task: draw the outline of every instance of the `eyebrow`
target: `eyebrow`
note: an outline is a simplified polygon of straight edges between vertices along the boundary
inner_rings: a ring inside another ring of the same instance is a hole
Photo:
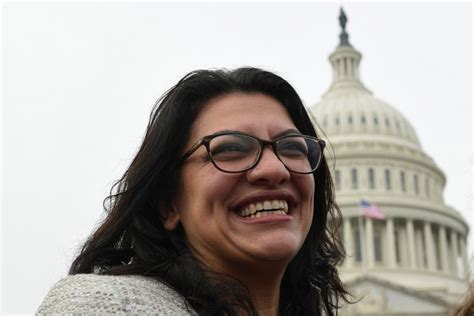
[[[283,131],[274,135],[274,138],[276,138],[284,136],[297,134],[298,135],[302,135],[300,131],[296,129],[289,129],[284,131]]]
[[[298,135],[302,135],[300,131],[296,129],[290,129],[280,132],[273,136],[273,139],[278,138],[284,136],[297,134]],[[224,133],[242,133],[246,134],[245,132],[237,130],[233,130],[225,129],[226,130],[221,130],[216,132],[210,135],[218,135]]]

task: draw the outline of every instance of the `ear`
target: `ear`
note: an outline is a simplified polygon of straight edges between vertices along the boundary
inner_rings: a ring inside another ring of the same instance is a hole
[[[160,201],[159,204],[159,209],[160,217],[162,221],[164,228],[169,231],[175,230],[180,221],[180,216],[175,205],[172,201],[164,202],[166,201]]]

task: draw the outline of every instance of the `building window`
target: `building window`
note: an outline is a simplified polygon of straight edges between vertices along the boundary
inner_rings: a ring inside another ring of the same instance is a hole
[[[440,245],[439,234],[439,228],[437,227],[433,227],[432,235],[433,234],[434,249],[436,261],[436,268],[437,270],[441,270],[441,256],[440,251],[441,253]]]
[[[374,169],[370,168],[368,170],[368,181],[369,189],[374,189],[375,187],[375,178]]]
[[[397,130],[400,134],[401,130],[399,122],[396,120],[395,122]]]
[[[351,188],[355,190],[356,189],[358,188],[357,170],[358,169],[351,169]]]
[[[416,195],[420,194],[419,193],[419,186],[418,181],[418,177],[415,173],[413,180],[414,178],[414,190]]]
[[[358,262],[362,262],[362,255],[361,238],[362,236],[358,233],[360,232],[359,228],[356,228],[353,233],[354,242],[355,250],[355,261]]]
[[[396,228],[394,231],[395,250],[396,263],[401,266],[402,262],[401,258],[400,247],[401,246],[400,241],[399,231]]]
[[[339,116],[340,115],[336,116],[335,121],[335,125],[338,126],[339,124]]]
[[[382,242],[381,238],[382,238],[380,229],[375,229],[373,238],[374,238],[373,242],[374,250],[374,258],[375,262],[382,262]]]
[[[378,123],[378,119],[375,115],[373,118],[373,122],[375,126],[376,125],[377,127]]]
[[[426,196],[429,197],[430,195],[430,183],[428,178],[425,178],[425,186]]]
[[[350,114],[348,117],[348,124],[351,125],[352,125],[352,120],[353,122],[352,117]]]
[[[419,228],[415,228],[415,240],[417,249],[418,257],[418,266],[421,267],[426,268],[427,266],[427,253],[425,241],[421,227]]]
[[[366,119],[364,115],[361,117],[361,121],[362,125],[365,125],[366,121]]]
[[[390,171],[389,169],[385,169],[385,186],[386,190],[391,190],[391,176]]]
[[[405,174],[402,170],[400,173],[400,184],[401,190],[402,192],[406,192]]]
[[[341,188],[341,177],[340,170],[336,170],[335,173],[335,184],[336,190],[340,190]]]
[[[387,128],[390,128],[390,122],[388,118],[385,118],[385,124]]]

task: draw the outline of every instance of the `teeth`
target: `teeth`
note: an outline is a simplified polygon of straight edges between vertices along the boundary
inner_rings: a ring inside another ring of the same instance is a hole
[[[280,209],[282,208],[280,202],[281,201],[273,200],[271,204],[272,204],[272,209]]]
[[[265,210],[269,210],[273,209],[272,205],[272,201],[264,201],[263,206],[264,204],[264,208]]]
[[[288,205],[287,201],[283,200],[268,200],[260,202],[252,203],[243,208],[239,213],[240,216],[253,218],[260,217],[272,214],[279,214],[283,215],[288,213]]]
[[[246,215],[250,214],[254,214],[256,211],[256,205],[254,204],[250,204],[248,208],[248,214]]]

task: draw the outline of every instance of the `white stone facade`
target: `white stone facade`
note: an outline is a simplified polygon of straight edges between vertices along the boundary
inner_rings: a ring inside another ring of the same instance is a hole
[[[333,83],[318,104],[314,105],[311,110],[321,135],[330,143],[325,150],[336,188],[336,199],[343,214],[342,236],[348,256],[340,269],[343,280],[356,293],[375,293],[369,303],[362,301],[345,309],[347,315],[446,315],[468,289],[468,260],[466,250],[467,224],[458,212],[444,203],[443,194],[446,179],[444,174],[423,150],[413,127],[394,107],[376,98],[359,79],[359,65],[362,55],[350,45],[341,44],[329,57],[333,70]],[[359,217],[359,203],[362,198],[382,208],[385,215],[383,221]],[[359,229],[363,229],[363,239],[359,235]]]

